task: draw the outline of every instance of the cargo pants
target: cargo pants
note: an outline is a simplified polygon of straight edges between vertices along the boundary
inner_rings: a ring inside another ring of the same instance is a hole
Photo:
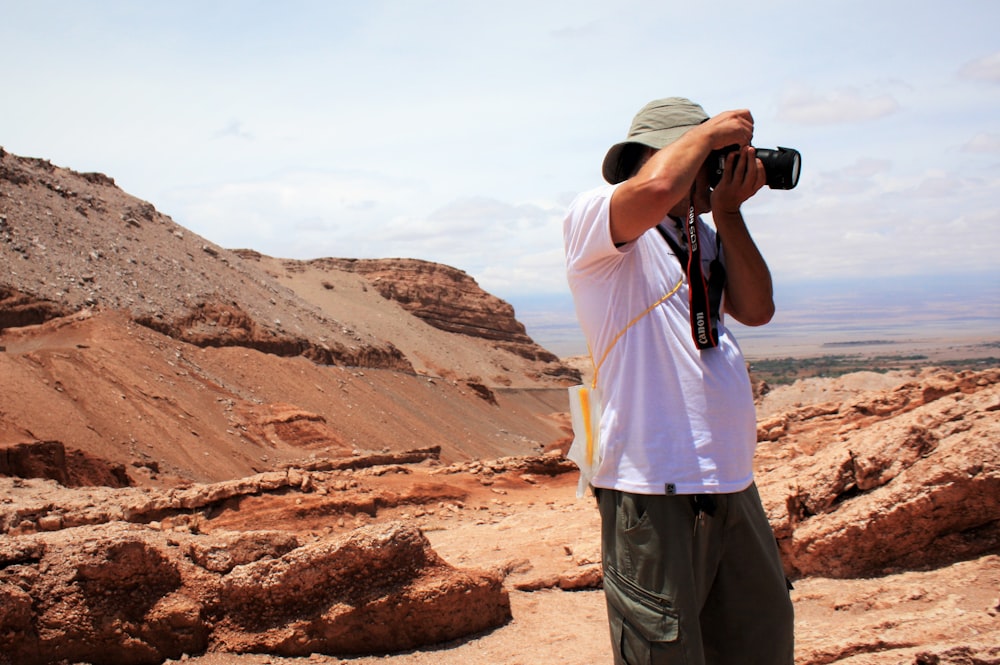
[[[605,489],[595,489],[601,514],[604,584],[615,665],[793,665],[793,609],[777,546],[754,484],[741,493],[706,495],[640,495]]]

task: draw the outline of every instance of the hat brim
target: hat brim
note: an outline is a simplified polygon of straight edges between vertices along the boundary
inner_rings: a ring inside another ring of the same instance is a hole
[[[659,130],[644,132],[611,147],[607,153],[602,166],[602,173],[605,180],[611,184],[616,184],[622,182],[630,177],[635,166],[635,151],[629,148],[634,145],[651,147],[658,150],[671,144],[696,125],[686,125]]]

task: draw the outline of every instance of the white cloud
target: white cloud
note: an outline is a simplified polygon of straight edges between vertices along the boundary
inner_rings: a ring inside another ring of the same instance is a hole
[[[992,83],[1000,83],[1000,50],[991,54],[976,59],[966,63],[959,69],[959,76],[964,79],[985,81]]]
[[[820,94],[810,89],[801,87],[787,91],[781,99],[778,114],[779,120],[810,125],[819,125],[862,122],[876,119],[895,113],[899,108],[899,104],[893,96],[885,93],[878,93],[866,95],[854,88],[845,88],[824,94]]]
[[[878,180],[886,176],[891,171],[891,160],[866,158],[861,159],[846,167],[841,169],[820,173],[813,176],[815,181],[814,190],[817,195],[827,197],[832,197],[858,195],[873,191],[877,186]]]
[[[877,278],[894,276],[961,273],[996,273],[996,258],[1000,248],[1000,212],[992,202],[1000,188],[996,176],[991,179],[933,169],[903,175],[884,165],[866,170],[863,163],[852,168],[820,174],[795,197],[785,199],[777,192],[763,204],[751,200],[744,215],[777,280],[783,282],[811,279]],[[866,182],[851,189],[841,183]]]
[[[964,145],[962,147],[963,152],[979,153],[996,154],[1000,154],[1000,133],[984,132],[977,134]]]
[[[250,247],[273,255],[294,258],[316,258],[316,252],[324,251],[326,256],[371,257],[379,244],[378,232],[394,219],[406,213],[408,201],[413,201],[420,189],[419,182],[398,180],[372,174],[344,172],[291,171],[266,179],[236,181],[204,186],[180,188],[170,193],[169,209],[175,220],[217,243],[230,247]]]

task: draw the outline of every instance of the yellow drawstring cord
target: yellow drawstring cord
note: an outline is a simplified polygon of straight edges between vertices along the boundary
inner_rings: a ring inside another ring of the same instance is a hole
[[[606,349],[599,362],[594,365],[592,352],[590,355],[594,369],[593,378],[591,384],[591,389],[596,388],[599,370],[615,345],[627,331],[630,328],[650,312],[669,298],[678,292],[683,283],[683,276],[674,287],[667,293],[630,321],[614,338]]]
[[[590,390],[581,387],[578,393],[581,416],[585,425],[585,456],[588,464],[594,464],[594,432],[591,423],[591,415],[590,392],[596,389],[599,369],[607,358],[611,350],[629,329],[656,307],[678,292],[683,282],[683,276],[671,290],[630,321],[614,338],[602,356],[599,362],[595,364],[588,344],[588,351],[594,370]]]

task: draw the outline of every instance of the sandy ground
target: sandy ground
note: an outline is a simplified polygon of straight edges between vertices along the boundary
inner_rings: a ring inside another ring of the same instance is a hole
[[[466,665],[484,663],[511,665],[580,665],[612,662],[606,627],[606,615],[603,592],[594,590],[570,592],[555,590],[544,590],[535,592],[512,592],[510,600],[514,618],[506,625],[488,633],[422,650],[397,654],[341,658],[316,654],[301,658],[285,658],[267,655],[246,655],[214,654],[167,663],[183,662],[204,665],[305,665],[309,663],[367,665],[391,663],[395,665]]]

